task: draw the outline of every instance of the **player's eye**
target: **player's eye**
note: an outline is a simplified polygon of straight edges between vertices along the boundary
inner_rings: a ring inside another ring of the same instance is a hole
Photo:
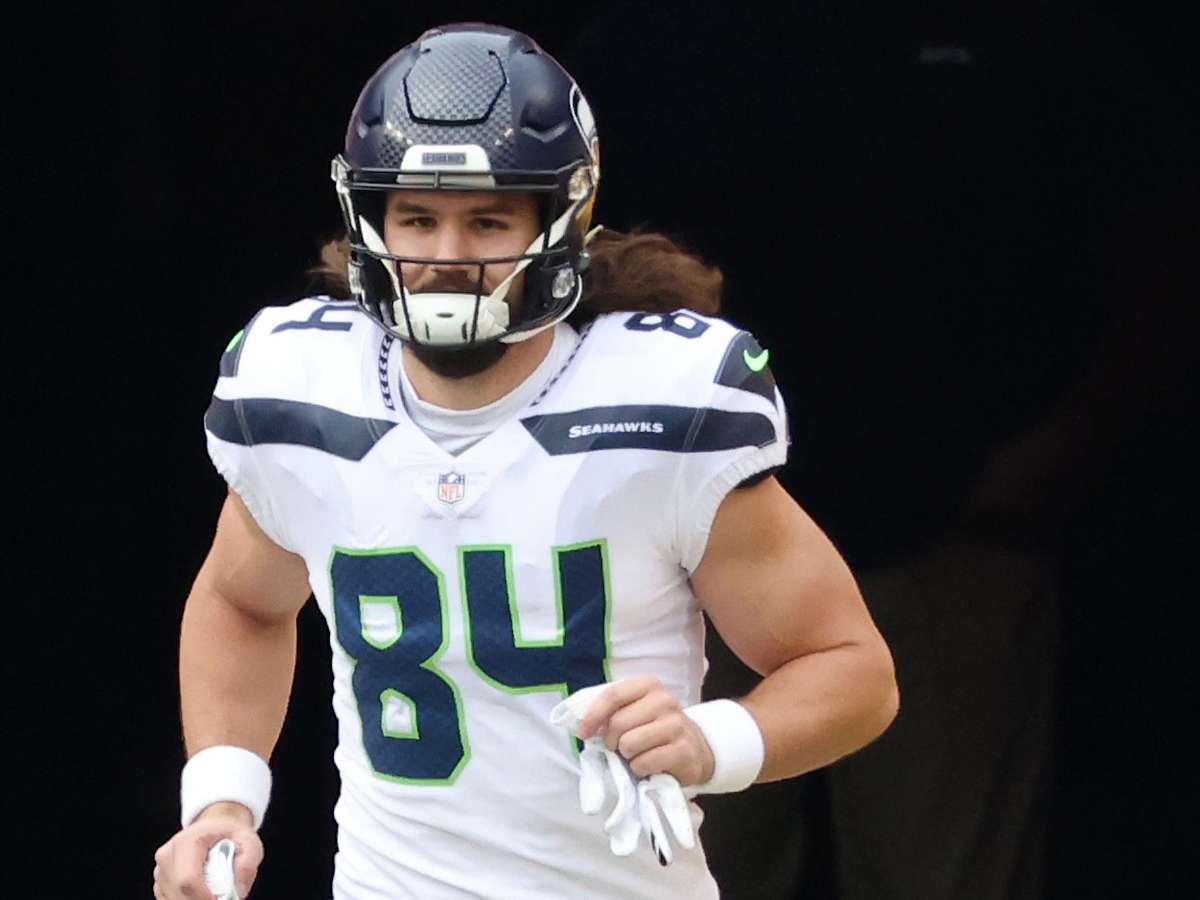
[[[402,227],[407,227],[423,229],[433,228],[436,224],[436,220],[432,217],[428,216],[403,216],[398,220],[398,224]]]
[[[509,227],[505,221],[499,219],[484,217],[476,219],[476,226],[481,230],[505,230]]]

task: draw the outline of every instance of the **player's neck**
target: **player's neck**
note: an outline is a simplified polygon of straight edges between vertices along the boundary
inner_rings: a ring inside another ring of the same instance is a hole
[[[427,367],[405,346],[403,354],[403,366],[410,382],[420,400],[448,409],[457,410],[476,409],[491,403],[508,394],[525,380],[545,358],[553,344],[555,329],[550,328],[527,340],[510,344],[502,357],[491,367],[477,374],[460,378],[451,378],[438,374]]]

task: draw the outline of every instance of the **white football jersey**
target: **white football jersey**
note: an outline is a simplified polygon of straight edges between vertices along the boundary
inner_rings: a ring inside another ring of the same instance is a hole
[[[306,560],[312,591],[330,629],[341,794],[335,810],[340,836],[333,890],[337,900],[500,898],[704,898],[718,895],[701,850],[679,851],[670,867],[661,867],[645,840],[631,858],[611,854],[602,819],[579,811],[576,741],[547,720],[551,708],[568,693],[607,680],[654,674],[686,705],[700,701],[705,667],[703,617],[688,577],[701,560],[715,511],[728,491],[748,476],[784,463],[788,441],[783,403],[756,340],[722,320],[691,314],[608,313],[583,330],[575,352],[520,414],[456,457],[442,450],[408,419],[397,391],[401,347],[349,303],[312,298],[260,311],[225,352],[206,424],[209,451],[216,466],[272,540]]]

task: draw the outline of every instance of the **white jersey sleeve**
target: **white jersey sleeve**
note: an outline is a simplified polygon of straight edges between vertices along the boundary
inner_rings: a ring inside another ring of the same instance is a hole
[[[711,352],[704,354],[703,362],[698,361],[696,377],[709,376],[710,397],[700,406],[692,431],[694,446],[704,447],[706,440],[714,440],[715,447],[706,451],[681,454],[676,494],[676,530],[681,564],[691,575],[702,559],[717,510],[728,493],[749,477],[785,465],[789,443],[785,405],[768,366],[768,353],[748,331],[732,331],[725,322],[712,322],[712,345],[726,344],[715,367]],[[731,430],[742,434],[744,439],[720,443],[716,436]]]

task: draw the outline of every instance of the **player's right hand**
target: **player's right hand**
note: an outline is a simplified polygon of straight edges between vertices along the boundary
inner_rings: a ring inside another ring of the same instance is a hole
[[[208,852],[220,840],[227,837],[233,840],[237,848],[234,860],[234,872],[238,896],[244,899],[248,896],[264,855],[264,849],[260,838],[253,828],[250,812],[239,804],[219,803],[206,808],[193,823],[176,834],[155,852],[153,895],[157,900],[213,900],[213,895],[205,885],[204,868]]]

